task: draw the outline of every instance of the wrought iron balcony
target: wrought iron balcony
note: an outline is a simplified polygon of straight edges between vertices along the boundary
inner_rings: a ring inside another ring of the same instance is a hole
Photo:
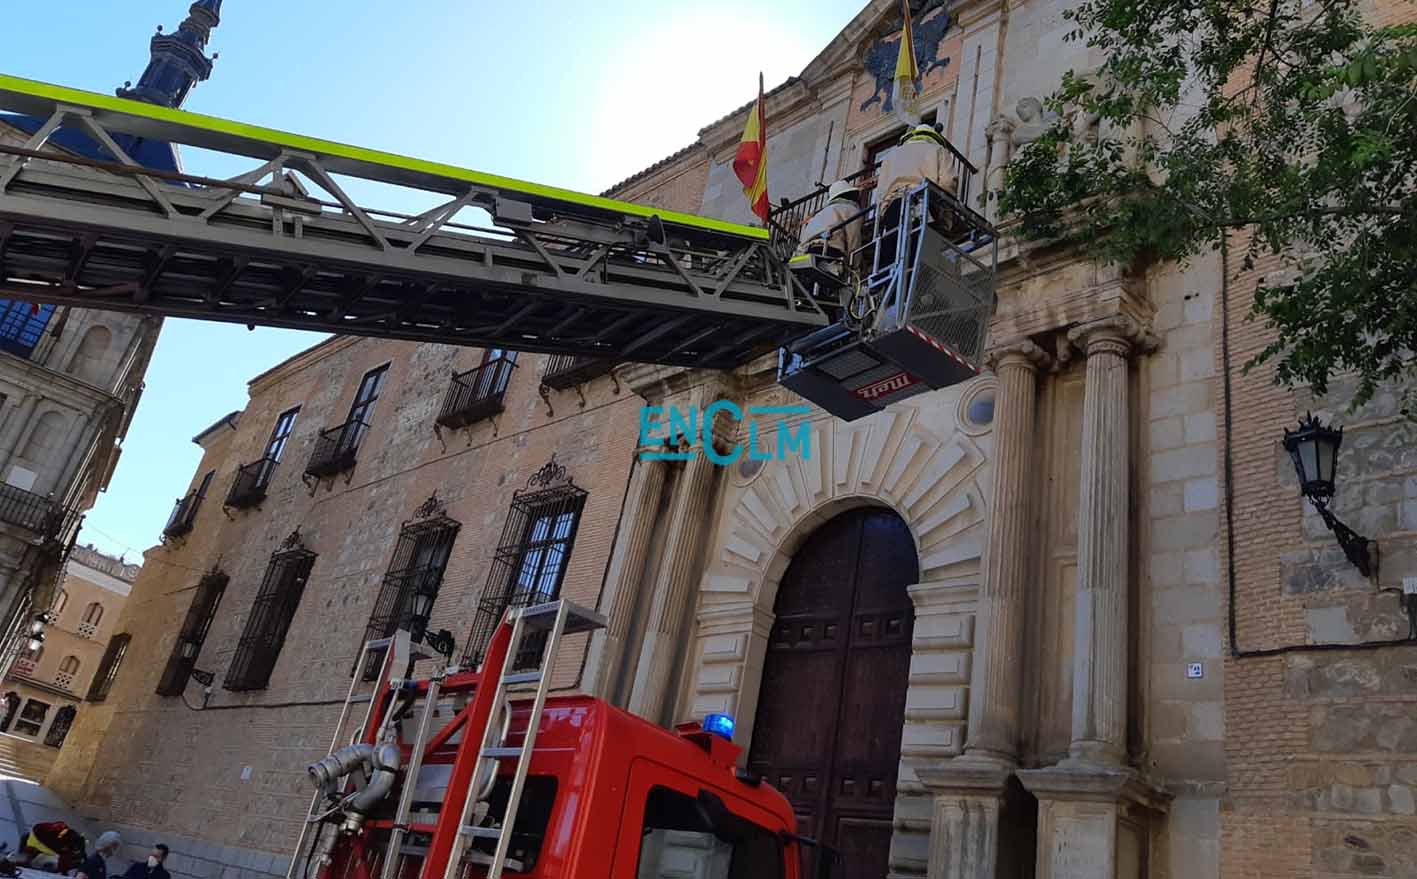
[[[366,422],[351,420],[318,433],[312,455],[304,471],[306,475],[321,478],[336,475],[352,468],[356,461],[358,448],[368,428]]]
[[[274,458],[264,457],[256,461],[239,467],[223,506],[240,509],[257,506],[265,499],[268,486],[278,463]]]
[[[560,390],[589,381],[609,373],[615,363],[614,359],[572,355],[553,355],[547,361],[541,382],[545,386]]]
[[[514,360],[504,356],[494,358],[475,368],[453,376],[437,419],[439,425],[452,428],[462,427],[504,411],[503,400],[515,364]]]
[[[199,492],[194,491],[179,499],[175,503],[173,511],[162,533],[163,538],[174,538],[184,536],[192,530],[197,512],[201,504],[202,496]]]
[[[66,529],[74,514],[48,498],[7,484],[0,483],[0,521],[32,532],[44,540],[57,539]]]

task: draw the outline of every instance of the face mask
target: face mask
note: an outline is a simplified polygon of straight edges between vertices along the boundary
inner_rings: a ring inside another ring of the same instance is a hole
[[[152,868],[158,866],[159,862],[155,856],[149,856],[147,859],[147,867]]]

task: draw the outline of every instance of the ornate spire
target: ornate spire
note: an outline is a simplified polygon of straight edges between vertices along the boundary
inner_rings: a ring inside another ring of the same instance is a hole
[[[151,59],[135,88],[130,81],[117,91],[118,96],[174,108],[180,108],[192,86],[209,78],[216,55],[207,58],[205,51],[211,30],[219,24],[221,0],[198,0],[191,5],[188,16],[173,34],[164,34],[160,24],[150,44]]]

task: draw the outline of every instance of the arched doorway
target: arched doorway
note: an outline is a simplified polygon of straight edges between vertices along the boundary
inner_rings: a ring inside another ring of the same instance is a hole
[[[834,517],[809,536],[794,556],[781,582],[774,607],[775,622],[765,662],[748,766],[787,794],[798,814],[802,833],[842,851],[844,862],[834,875],[840,879],[880,879],[887,871],[911,650],[913,607],[906,588],[919,578],[916,548],[907,524],[895,513],[878,508],[860,508]]]

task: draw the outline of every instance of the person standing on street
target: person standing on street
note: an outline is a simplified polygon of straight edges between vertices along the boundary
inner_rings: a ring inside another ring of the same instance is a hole
[[[135,863],[127,870],[122,879],[170,879],[170,875],[164,865],[169,849],[165,844],[159,843],[153,846],[145,862]]]

